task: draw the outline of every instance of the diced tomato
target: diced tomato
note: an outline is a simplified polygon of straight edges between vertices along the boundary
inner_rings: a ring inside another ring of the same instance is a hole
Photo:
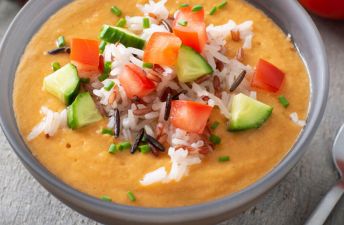
[[[82,77],[87,78],[98,75],[99,73],[98,66],[99,68],[99,45],[98,41],[94,40],[82,39],[73,38],[71,42],[71,51],[70,58],[72,63],[77,67],[79,76]]]
[[[99,57],[99,62],[98,69],[99,73],[103,73],[104,71],[104,65],[105,61],[104,63],[104,58],[101,54]]]
[[[200,53],[201,53],[207,41],[206,25],[204,19],[204,9],[193,13],[191,7],[184,7],[180,8],[176,15],[176,18],[173,23],[173,30],[176,36],[177,36],[181,39],[183,44],[189,46],[193,48]],[[183,21],[183,20],[187,21],[187,25],[183,26],[179,24],[179,21]]]
[[[182,43],[180,39],[178,37],[171,33],[161,32],[155,32],[151,37],[148,42],[145,48],[144,53],[143,60],[146,62],[156,64],[164,65],[168,66],[172,66],[176,64],[179,50]]]
[[[198,102],[180,100],[172,101],[170,118],[173,125],[178,128],[191,132],[195,133],[202,134],[206,126],[208,120],[212,111],[212,107],[205,104],[198,103]]]
[[[267,91],[274,92],[275,92],[279,91],[283,82],[285,76],[284,72],[283,72],[272,64],[262,59],[260,59],[256,67],[256,70],[253,76],[251,84],[252,87],[263,89]]]
[[[129,98],[133,98],[134,96],[143,97],[155,90],[155,85],[151,80],[147,78],[145,72],[139,67],[133,64],[126,64],[122,73],[119,77],[119,80]]]

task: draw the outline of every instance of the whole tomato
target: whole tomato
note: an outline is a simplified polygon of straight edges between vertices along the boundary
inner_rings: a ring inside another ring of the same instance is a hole
[[[337,19],[344,19],[344,0],[299,0],[302,5],[307,9],[312,12],[318,15],[326,18]]]

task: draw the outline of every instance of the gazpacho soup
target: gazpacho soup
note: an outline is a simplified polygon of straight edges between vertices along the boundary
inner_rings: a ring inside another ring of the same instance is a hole
[[[306,123],[310,94],[309,78],[305,67],[289,36],[284,34],[278,26],[262,12],[242,0],[198,0],[170,1],[102,0],[75,0],[50,17],[30,41],[23,55],[17,71],[14,86],[14,109],[18,126],[33,155],[51,172],[73,188],[106,201],[145,207],[168,207],[185,206],[214,200],[239,191],[254,183],[272,170],[285,156],[292,147]]]

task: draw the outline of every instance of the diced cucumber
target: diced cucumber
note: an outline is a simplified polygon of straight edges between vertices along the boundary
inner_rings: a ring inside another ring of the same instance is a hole
[[[139,37],[133,33],[123,28],[110,26],[108,25],[104,25],[100,33],[100,39],[107,42],[112,43],[120,42],[121,43],[126,47],[131,47],[139,49],[143,49],[143,48],[145,44],[145,40]]]
[[[259,128],[270,116],[274,107],[272,107],[256,100],[245,95],[240,93],[234,96],[233,99],[230,110],[231,112],[231,119],[229,125],[229,131],[239,131],[254,128]]]
[[[192,48],[184,45],[182,45],[179,51],[178,59],[177,64],[177,75],[180,82],[190,82],[204,75],[213,73],[213,69],[212,68],[204,57],[203,57],[197,52]]]
[[[67,118],[68,126],[72,129],[76,129],[87,125],[98,121],[102,119],[102,117],[99,112],[89,92],[83,92],[85,93],[80,93],[76,98],[74,102],[67,108]]]
[[[80,80],[78,76],[77,68],[72,64],[68,64],[51,74],[45,77],[43,83],[43,90],[44,90],[57,97],[67,105],[69,105],[72,103],[79,91],[80,84]]]

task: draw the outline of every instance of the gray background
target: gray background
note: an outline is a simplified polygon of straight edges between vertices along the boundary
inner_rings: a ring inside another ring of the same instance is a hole
[[[344,121],[343,95],[344,79],[344,22],[329,21],[314,17],[316,23],[324,40],[329,60],[331,75],[330,92],[326,114],[313,140],[302,159],[280,184],[273,189],[255,206],[234,218],[220,225],[271,225],[302,225],[320,200],[335,182],[338,177],[333,166],[330,153],[331,145],[337,130]],[[24,168],[11,149],[0,129],[0,224],[27,224],[31,225],[56,224],[97,224],[92,221],[68,208],[57,200],[39,185]],[[10,0],[0,0],[0,41],[3,36],[8,25],[20,8]],[[326,224],[330,225],[344,225],[344,198],[336,207]]]

